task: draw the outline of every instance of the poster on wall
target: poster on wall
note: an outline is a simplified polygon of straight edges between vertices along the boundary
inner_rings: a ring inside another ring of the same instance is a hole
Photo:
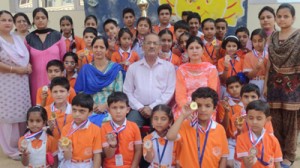
[[[158,24],[158,20],[157,9],[160,4],[168,3],[172,8],[172,12],[173,18],[181,19],[181,15],[182,11],[191,11],[199,13],[202,19],[209,18],[217,19],[218,18],[225,18],[227,21],[229,26],[229,30],[228,34],[233,34],[235,29],[242,26],[246,26],[247,22],[247,0],[148,0],[149,6],[147,12],[148,17],[149,17],[154,25]],[[123,27],[122,14],[122,10],[127,7],[134,9],[136,16],[136,20],[141,14],[140,10],[136,4],[138,0],[85,0],[84,4],[85,8],[85,15],[94,15],[97,17],[99,25],[98,27],[100,32],[103,32],[103,28],[102,25],[105,20],[109,18],[115,19],[118,23],[120,27]]]

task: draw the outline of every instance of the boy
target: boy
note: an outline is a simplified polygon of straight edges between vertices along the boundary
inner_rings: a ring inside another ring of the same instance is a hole
[[[135,19],[135,13],[133,9],[131,8],[127,8],[123,9],[123,22],[125,26],[126,27],[130,30],[133,35],[133,40],[135,39],[136,33],[136,28],[134,27]]]
[[[282,158],[282,154],[280,146],[278,141],[274,135],[266,133],[265,126],[267,122],[271,120],[270,110],[268,104],[260,100],[257,100],[250,102],[246,109],[247,113],[246,121],[250,129],[237,137],[237,142],[236,149],[238,158],[242,159],[242,168],[247,167],[253,167],[257,168],[272,167],[280,168],[280,163],[283,159]]]
[[[77,53],[79,59],[78,62],[79,70],[84,64],[88,64],[92,62],[93,60],[92,46],[91,45],[93,40],[97,35],[97,31],[96,29],[91,27],[88,27],[84,29],[83,34],[83,40],[85,44],[85,48],[76,52],[76,55]]]
[[[222,125],[219,124],[211,119],[212,114],[215,112],[218,99],[218,94],[212,89],[208,87],[201,87],[192,93],[192,101],[197,103],[198,107],[196,111],[199,115],[192,122],[189,120],[183,121],[190,116],[193,112],[189,106],[185,105],[183,108],[183,113],[169,130],[166,137],[170,140],[175,140],[178,136],[178,130],[181,138],[179,141],[180,146],[179,157],[179,163],[181,167],[188,167],[217,168],[226,168],[226,163],[227,157],[229,153],[227,140],[225,131]]]
[[[113,52],[118,51],[119,48],[116,42],[118,37],[117,38],[119,31],[119,27],[116,21],[112,19],[107,19],[103,24],[103,28],[105,32],[107,37],[108,37],[108,43],[109,45],[108,50],[106,54],[106,56],[110,61]]]
[[[72,122],[71,110],[72,108],[68,101],[70,86],[68,79],[64,77],[56,77],[51,81],[50,88],[51,94],[54,100],[54,102],[50,105],[45,107],[45,108],[47,112],[48,119],[48,123],[55,139],[58,140],[60,139],[62,128],[67,124]]]
[[[203,35],[204,34],[200,31],[199,31],[201,23],[201,18],[199,14],[194,12],[192,12],[192,13],[188,15],[187,19],[187,23],[188,23],[190,28],[190,32],[191,36],[197,36],[201,38]]]
[[[187,23],[187,19],[188,15],[192,13],[192,11],[182,11],[182,15],[181,16],[183,21]]]
[[[185,22],[182,20],[178,21],[174,24],[174,30],[175,32],[173,38],[174,43],[174,47],[172,48],[172,52],[177,55],[180,56],[182,53],[182,49],[180,47],[179,43],[179,39],[180,35],[181,35],[186,32],[189,32],[189,25]]]
[[[227,167],[234,167],[234,157],[236,142],[236,137],[237,133],[236,122],[242,115],[241,113],[243,108],[243,104],[240,100],[240,93],[242,86],[242,84],[239,77],[237,76],[231,76],[233,77],[229,77],[226,81],[227,92],[229,95],[228,97],[224,97],[226,98],[218,104],[217,109],[217,121],[223,125],[227,135],[229,147],[229,155],[227,159]],[[244,123],[240,123],[238,124],[242,124]]]
[[[49,81],[52,81],[53,78],[58,77],[62,77],[64,76],[63,71],[64,71],[64,67],[62,62],[58,60],[52,60],[48,62],[46,68]],[[36,99],[36,105],[39,105],[43,107],[50,105],[54,101],[50,91],[48,85],[46,85],[44,86],[39,88],[37,92]],[[71,102],[72,100],[76,95],[76,93],[74,89],[72,88],[70,88],[68,98],[68,102]]]
[[[112,119],[111,121],[103,124],[102,128],[102,145],[105,155],[103,167],[108,168],[113,168],[117,166],[130,167],[138,167],[141,158],[142,152],[142,142],[139,128],[136,124],[126,119],[126,114],[130,111],[129,102],[128,98],[126,94],[122,92],[114,92],[107,98],[108,109]]]
[[[59,143],[60,148],[64,151],[64,159],[62,162],[61,167],[76,167],[95,168],[99,168],[101,165],[101,154],[102,150],[101,145],[101,129],[89,121],[88,118],[92,113],[94,103],[91,96],[83,93],[79,93],[73,100],[72,103],[72,110],[73,122],[68,124],[63,127],[62,133],[62,137]]]
[[[224,38],[227,32],[228,28],[228,24],[226,20],[222,18],[219,18],[215,20],[216,28],[216,38],[221,41],[223,41]]]
[[[172,13],[172,9],[170,5],[168,4],[163,4],[158,7],[157,12],[159,20],[160,23],[158,25],[154,26],[153,27],[153,31],[158,34],[160,31],[167,28],[168,29],[174,34],[174,27],[170,24],[170,20]]]
[[[237,53],[241,58],[245,58],[244,57],[247,53],[251,51],[248,47],[248,43],[252,43],[249,40],[249,29],[248,31],[247,27],[240,27],[236,30],[235,35],[236,36],[237,36],[241,44],[241,48],[237,51]]]

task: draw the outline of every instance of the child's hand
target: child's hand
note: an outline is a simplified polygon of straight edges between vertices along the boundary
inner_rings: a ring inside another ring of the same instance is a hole
[[[88,55],[85,54],[85,52],[82,52],[78,54],[78,58],[81,60]]]
[[[252,167],[255,163],[257,160],[256,156],[253,156],[252,155],[244,157],[243,161],[244,161],[245,166],[248,168],[252,168]]]
[[[69,144],[67,146],[63,145],[62,144],[62,140],[64,138],[62,138],[61,138],[58,143],[60,149],[62,149],[64,151],[71,151],[72,149],[72,142],[73,141],[69,140]],[[66,138],[68,137],[63,137]]]
[[[106,137],[107,143],[108,143],[110,147],[116,147],[117,143],[117,138],[115,137],[117,137],[115,133],[109,133],[105,135],[107,136]]]
[[[190,104],[189,103],[185,104],[182,108],[182,114],[185,119],[189,117],[190,116],[192,116],[190,115],[194,112],[193,111],[190,107]]]
[[[50,130],[53,131],[56,126],[55,121],[56,120],[48,120],[47,122]]]
[[[105,104],[98,104],[100,105],[95,105],[94,108],[94,112],[97,113],[104,113],[107,109],[107,105]]]
[[[108,38],[108,40],[109,50],[114,51],[115,50],[116,38],[114,37],[110,37],[112,38]]]
[[[221,100],[220,102],[225,111],[225,112],[229,112],[230,110],[230,106],[228,102],[224,100]]]
[[[43,100],[47,99],[48,95],[47,91],[42,91],[42,92],[41,96]]]
[[[229,55],[226,55],[224,59],[225,59],[224,62],[224,67],[227,67],[228,68],[230,63],[230,59],[231,59]]]

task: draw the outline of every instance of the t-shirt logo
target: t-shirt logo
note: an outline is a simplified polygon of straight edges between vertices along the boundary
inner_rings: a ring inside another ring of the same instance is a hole
[[[212,153],[216,156],[218,157],[221,153],[221,148],[217,146],[212,148]]]

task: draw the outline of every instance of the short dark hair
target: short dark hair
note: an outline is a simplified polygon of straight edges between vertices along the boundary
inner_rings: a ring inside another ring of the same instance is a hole
[[[191,11],[182,11],[182,12],[181,16],[185,16],[186,15],[187,16],[193,12]]]
[[[162,111],[166,113],[168,117],[172,124],[174,120],[172,109],[172,107],[171,109],[168,105],[162,104],[158,104],[160,105],[156,105],[152,110],[151,117],[149,118],[153,119],[153,115],[158,111]]]
[[[231,35],[226,37],[225,37],[222,43],[222,48],[226,50],[226,46],[228,42],[233,42],[237,44],[237,49],[240,49],[241,48],[241,44],[239,40],[236,36]]]
[[[245,85],[241,88],[240,97],[241,95],[241,98],[244,93],[255,92],[259,98],[260,96],[260,90],[258,86],[254,84],[250,83],[249,83]]]
[[[267,117],[271,116],[270,109],[268,103],[265,102],[261,100],[256,100],[251,102],[250,102],[246,108],[246,112],[248,115],[249,110],[254,110],[263,112],[266,116]]]
[[[89,15],[85,17],[84,23],[85,25],[87,21],[91,19],[93,19],[96,23],[97,25],[98,23],[98,21],[96,16],[94,15]]]
[[[53,66],[58,67],[59,67],[59,68],[63,73],[64,69],[64,66],[62,61],[54,59],[55,60],[51,60],[47,63],[46,68],[47,72],[49,68],[49,67]]]
[[[78,62],[78,55],[76,53],[72,52],[67,52],[64,54],[63,61],[65,61],[66,57],[70,57],[69,56],[73,58],[75,63],[77,64]]]
[[[215,24],[223,22],[225,23],[227,28],[228,28],[228,22],[223,18],[218,18],[215,20]]]
[[[258,19],[260,19],[260,17],[264,11],[267,11],[271,13],[274,17],[275,18],[276,17],[275,14],[274,9],[272,7],[268,6],[264,6],[260,11],[258,14]]]
[[[168,4],[164,4],[160,5],[157,9],[157,15],[158,13],[158,16],[161,11],[162,10],[167,9],[170,13],[171,16],[172,14],[172,9],[170,5]]]
[[[86,27],[83,32],[83,36],[87,33],[91,33],[96,36],[97,36],[98,33],[97,29],[96,29],[92,27]]]
[[[239,77],[237,76],[232,76],[228,78],[227,77],[226,83],[226,87],[230,86],[229,85],[237,82],[241,85],[243,85]]]
[[[70,84],[67,78],[65,77],[56,77],[52,79],[50,84],[50,88],[51,92],[53,88],[55,86],[61,86],[69,91],[70,87]]]
[[[202,48],[204,45],[203,41],[199,38],[201,37],[194,36],[190,36],[186,43],[186,50],[188,48],[191,43],[196,42],[201,45]]]
[[[195,101],[197,97],[198,98],[211,98],[215,109],[216,105],[217,107],[218,99],[218,95],[216,91],[208,87],[201,87],[199,88],[195,91],[192,93],[192,100]]]
[[[263,39],[266,39],[267,38],[267,34],[265,33],[266,32],[261,29],[256,29],[252,31],[250,39],[251,41],[253,38],[253,36],[258,35]]]
[[[20,16],[24,17],[25,20],[28,25],[28,26],[32,26],[31,25],[30,21],[28,17],[25,13],[21,12],[18,13],[17,13],[13,16],[13,20],[16,25],[16,19]]]
[[[215,27],[215,20],[211,18],[207,18],[203,20],[201,24],[202,30],[204,27],[206,22],[210,22],[214,24]]]
[[[130,13],[135,17],[135,13],[133,9],[131,8],[127,8],[129,7],[125,8],[124,7],[122,14],[123,18],[125,14]]]
[[[103,28],[105,31],[105,27],[106,25],[111,23],[112,24],[116,26],[117,28],[118,26],[118,25],[117,21],[116,21],[112,19],[107,19],[103,24]]]
[[[236,35],[240,32],[245,32],[249,37],[250,32],[249,34],[249,31],[247,27],[240,27],[236,29],[235,34]]]
[[[90,112],[93,111],[94,102],[92,97],[90,97],[92,96],[84,93],[80,93],[78,94],[73,98],[72,102],[72,106],[80,106],[84,108],[88,108]]]
[[[97,40],[103,40],[104,44],[107,50],[108,48],[108,41],[106,37],[104,36],[96,36],[93,40],[91,44],[91,46],[93,46]]]
[[[277,14],[279,10],[285,8],[289,9],[292,16],[293,18],[295,16],[296,12],[294,6],[290,5],[292,4],[286,3],[282,3],[278,8],[276,12],[276,14]]]
[[[112,103],[120,102],[124,102],[129,108],[129,100],[126,94],[122,92],[114,92],[108,96],[107,103],[109,107]]]
[[[177,21],[174,25],[174,31],[175,33],[177,29],[183,29],[187,31],[189,31],[190,30],[189,25],[189,24],[182,20]]]
[[[201,21],[201,17],[198,13],[194,12],[193,12],[189,14],[187,18],[187,22],[188,22],[192,19],[194,18],[198,20],[200,25]]]

